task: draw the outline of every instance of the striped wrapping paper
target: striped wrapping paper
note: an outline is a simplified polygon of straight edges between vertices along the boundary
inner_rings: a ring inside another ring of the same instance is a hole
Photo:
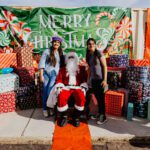
[[[17,67],[17,69],[16,67],[14,71],[19,75],[20,81],[20,86],[27,86],[34,85],[34,79],[35,71],[33,67]]]
[[[17,61],[18,67],[33,67],[33,61],[32,52],[32,48],[27,46],[22,46],[24,47],[18,47],[14,50],[17,52]]]
[[[129,66],[129,58],[127,54],[118,54],[114,55],[110,55],[110,66],[115,67],[125,67]]]
[[[0,74],[0,93],[3,93],[12,91],[16,91],[19,87],[19,78],[17,74],[11,73],[9,74]]]
[[[0,53],[0,68],[5,68],[13,66],[17,67],[15,66],[17,66],[17,62],[16,53]]]
[[[129,63],[131,67],[132,66],[149,66],[149,61],[147,59],[137,60],[139,59],[135,60],[137,59],[130,59]]]
[[[8,92],[4,93],[0,93],[0,113],[2,113],[11,112],[16,110],[16,96],[15,92]]]

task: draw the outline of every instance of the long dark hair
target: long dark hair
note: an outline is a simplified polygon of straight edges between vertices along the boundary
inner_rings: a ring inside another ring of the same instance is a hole
[[[48,61],[51,65],[55,67],[56,63],[56,59],[54,54],[54,50],[53,46],[50,48],[51,52],[50,50],[50,55]],[[60,47],[58,49],[59,56],[61,59],[63,55],[63,51],[61,47],[61,43],[60,42]]]
[[[90,38],[88,39],[86,44],[87,44],[86,57],[86,61],[89,65],[90,52],[89,48],[88,50],[88,45],[90,41],[94,42],[96,45],[96,40],[94,38]],[[96,58],[97,56],[97,52],[98,52],[96,48],[94,52],[95,59],[93,61],[95,62],[93,62],[95,66],[97,63],[96,59],[97,60]]]

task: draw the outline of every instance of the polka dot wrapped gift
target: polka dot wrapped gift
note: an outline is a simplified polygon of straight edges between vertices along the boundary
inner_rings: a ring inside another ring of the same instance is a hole
[[[0,93],[0,113],[12,112],[16,110],[16,96],[15,92],[7,92],[5,93]]]

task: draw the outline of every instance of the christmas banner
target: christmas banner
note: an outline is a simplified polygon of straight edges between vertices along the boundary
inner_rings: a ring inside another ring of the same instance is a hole
[[[14,48],[18,45],[22,45],[23,41],[27,43],[34,48],[34,53],[42,53],[42,51],[51,46],[51,37],[56,35],[62,37],[64,41],[62,45],[63,49],[67,52],[71,50],[75,50],[78,54],[80,58],[84,58],[86,51],[86,42],[89,37],[95,38],[97,42],[97,47],[107,55],[121,53],[125,54],[129,54],[132,50],[132,38],[131,13],[131,9],[127,8],[103,7],[87,7],[70,9],[54,8],[36,8],[29,10],[24,10],[7,7],[0,7],[0,47],[10,46]]]

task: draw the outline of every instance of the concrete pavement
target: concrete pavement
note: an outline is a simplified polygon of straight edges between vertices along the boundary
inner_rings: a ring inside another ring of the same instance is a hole
[[[51,143],[53,135],[54,129],[54,120],[53,118],[49,118],[45,119],[42,114],[42,109],[32,109],[28,110],[14,112],[0,114],[0,144],[3,140],[3,143],[8,143],[6,144],[15,143],[19,143],[21,144],[23,142],[27,143],[32,141],[32,143],[37,144],[41,144],[44,142],[48,145]],[[149,121],[145,119],[138,118],[134,118],[134,120],[130,122],[123,118],[108,116],[108,122],[102,125],[96,125],[95,121],[94,120],[90,120],[88,124],[89,126],[90,131],[93,143],[96,142],[108,142],[113,140],[114,141],[128,141],[137,138],[146,138],[150,139],[150,121]]]

